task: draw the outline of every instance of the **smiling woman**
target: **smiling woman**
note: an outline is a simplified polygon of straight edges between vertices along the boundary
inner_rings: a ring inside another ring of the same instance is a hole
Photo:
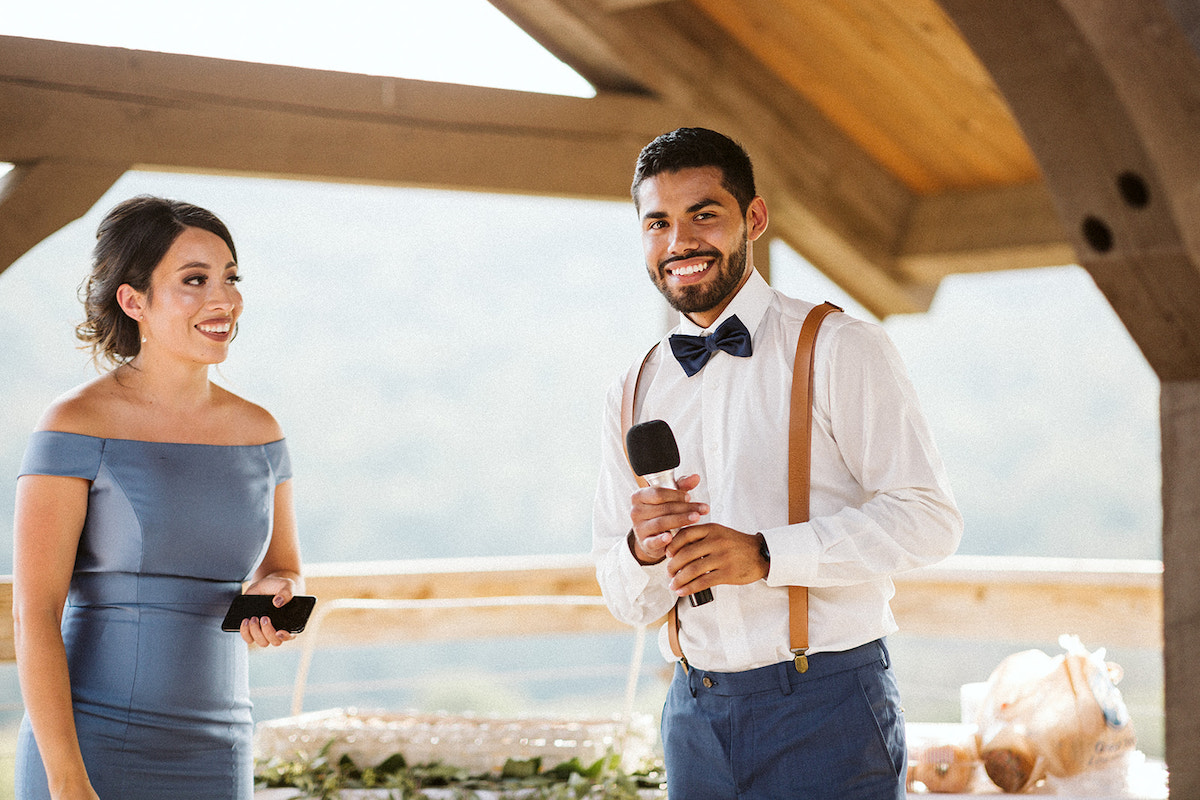
[[[230,243],[211,231],[189,227],[180,232],[152,274],[149,285],[142,292],[125,283],[118,290],[116,299],[125,313],[137,322],[142,337],[138,357],[147,360],[160,348],[178,347],[180,354],[200,364],[215,364],[225,361],[235,324],[243,309],[242,298],[236,287],[239,278]],[[198,347],[196,339],[197,332],[201,339]]]
[[[94,357],[117,366],[137,360],[148,344],[151,350],[158,345],[158,336],[152,344],[148,338],[154,322],[174,306],[205,306],[191,309],[193,315],[210,309],[232,323],[241,312],[241,298],[235,288],[221,291],[222,283],[234,288],[238,280],[235,247],[226,225],[204,209],[149,197],[140,197],[121,204],[101,222],[95,254],[95,266],[86,283],[84,293],[86,319],[75,329],[80,339],[92,348]],[[204,363],[221,363],[227,354],[225,350]],[[130,253],[133,236],[141,248]],[[156,294],[159,298],[152,313],[151,300]]]
[[[84,297],[87,316],[77,335],[114,369],[54,400],[29,440],[17,485],[14,531],[13,613],[18,672],[26,712],[18,742],[16,792],[22,800],[49,798],[50,786],[76,797],[157,797],[166,794],[249,800],[253,789],[247,645],[278,646],[292,637],[262,617],[243,621],[240,639],[220,630],[229,603],[241,593],[269,596],[280,607],[303,589],[288,453],[280,427],[267,411],[210,382],[209,367],[224,362],[241,305],[233,241],[224,223],[207,210],[182,202],[141,195],[118,204],[101,221]],[[173,730],[171,745],[160,740],[165,726]]]

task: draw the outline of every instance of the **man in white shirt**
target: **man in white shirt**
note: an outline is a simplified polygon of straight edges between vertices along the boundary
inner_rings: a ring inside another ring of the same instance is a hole
[[[639,487],[626,459],[621,411],[623,380],[609,391],[603,435],[603,461],[594,510],[594,548],[600,585],[613,615],[630,624],[651,624],[676,608],[680,658],[664,708],[662,728],[668,786],[672,800],[727,798],[903,798],[906,763],[902,710],[884,639],[897,628],[889,606],[893,574],[938,561],[955,551],[963,528],[939,457],[898,353],[880,326],[834,312],[819,329],[813,361],[810,521],[788,525],[788,427],[793,360],[802,322],[813,304],[788,297],[771,288],[753,268],[752,244],[767,229],[767,203],[756,194],[750,158],[738,144],[714,131],[684,127],[650,142],[640,154],[632,188],[649,276],[679,315],[679,325],[648,358],[639,380],[634,422],[666,420],[682,454],[676,489]],[[803,668],[790,648],[788,588],[792,585],[809,587],[809,643]],[[698,361],[673,339],[674,334],[705,337]],[[750,346],[712,345],[730,328],[743,329]],[[708,588],[715,599],[697,607],[679,599]],[[665,625],[659,647],[671,659]]]

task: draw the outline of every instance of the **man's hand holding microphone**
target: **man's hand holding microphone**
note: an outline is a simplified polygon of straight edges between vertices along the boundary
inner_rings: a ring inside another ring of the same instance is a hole
[[[764,556],[763,541],[760,534],[746,534],[715,523],[697,524],[710,510],[708,504],[691,501],[689,493],[699,485],[700,477],[694,474],[675,480],[674,471],[680,464],[678,448],[670,427],[663,420],[652,420],[631,427],[625,440],[631,466],[649,484],[632,495],[630,549],[640,564],[654,564],[666,559],[671,581],[670,587],[678,596],[688,596],[692,606],[699,606],[712,600],[711,586],[726,584],[742,585],[766,578],[770,563]]]

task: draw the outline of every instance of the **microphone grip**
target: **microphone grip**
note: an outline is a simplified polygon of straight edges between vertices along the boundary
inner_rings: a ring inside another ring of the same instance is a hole
[[[650,485],[662,488],[677,489],[674,478],[673,471],[665,471],[642,476]],[[713,597],[711,589],[706,588],[687,596],[691,607],[697,607],[712,601]],[[671,531],[672,535],[678,532],[678,528]]]

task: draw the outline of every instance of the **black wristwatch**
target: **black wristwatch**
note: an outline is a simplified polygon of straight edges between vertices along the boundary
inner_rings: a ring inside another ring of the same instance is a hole
[[[760,555],[769,565],[771,561],[771,557],[765,536],[760,533],[758,535],[760,542]]]

